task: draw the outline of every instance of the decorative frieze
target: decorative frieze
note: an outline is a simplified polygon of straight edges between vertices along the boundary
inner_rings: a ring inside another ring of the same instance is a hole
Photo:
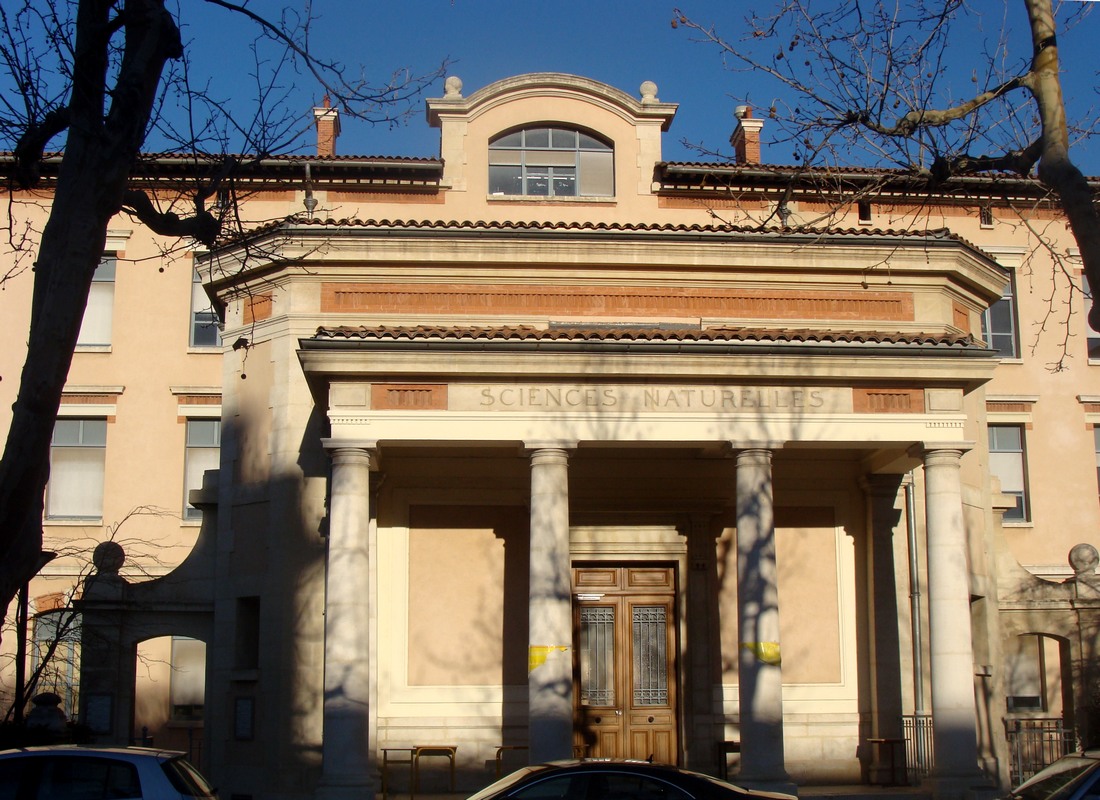
[[[867,290],[837,291],[753,289],[685,288],[672,292],[665,288],[584,286],[363,284],[330,282],[322,285],[321,313],[399,313],[423,315],[533,315],[551,318],[600,317],[606,319],[648,318],[653,319],[689,318],[913,321],[914,307],[912,295],[901,292]]]

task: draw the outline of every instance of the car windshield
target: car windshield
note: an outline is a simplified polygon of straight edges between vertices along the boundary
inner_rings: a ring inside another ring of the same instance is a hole
[[[1011,796],[1025,800],[1056,800],[1069,794],[1100,762],[1091,758],[1069,756],[1061,759],[1038,773],[1015,790]]]
[[[216,798],[217,796],[212,788],[199,772],[185,758],[177,757],[161,763],[162,769],[176,791],[185,797],[194,798]]]
[[[520,781],[528,775],[534,772],[540,771],[543,768],[539,766],[529,766],[520,769],[504,777],[490,785],[468,798],[468,800],[482,800],[482,798],[502,793],[510,787]]]

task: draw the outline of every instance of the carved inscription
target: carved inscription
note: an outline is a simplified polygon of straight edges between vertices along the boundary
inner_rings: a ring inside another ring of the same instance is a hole
[[[796,387],[564,385],[507,385],[451,386],[449,406],[451,410],[504,412],[529,412],[642,413],[728,413],[732,412],[813,413],[851,410],[851,392],[839,389]]]

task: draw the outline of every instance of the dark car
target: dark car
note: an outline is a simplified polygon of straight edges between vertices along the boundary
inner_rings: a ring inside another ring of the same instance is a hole
[[[1046,767],[1024,782],[1008,796],[1013,800],[1087,800],[1091,798],[1100,798],[1100,750],[1090,750],[1064,756]]]
[[[200,773],[186,760],[181,752],[141,748],[60,745],[0,751],[0,800],[39,800],[43,798],[62,800],[217,800],[217,795]]]
[[[708,776],[672,766],[625,760],[585,760],[581,761],[564,761],[526,767],[507,776],[472,796],[469,800],[494,800],[508,798],[518,800],[747,800],[751,798],[765,798],[769,800],[794,800],[793,795],[745,789]]]

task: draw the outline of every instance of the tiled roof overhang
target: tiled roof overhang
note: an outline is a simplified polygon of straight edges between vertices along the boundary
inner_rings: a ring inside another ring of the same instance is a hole
[[[296,216],[266,224],[224,240],[214,250],[227,249],[239,243],[281,231],[315,232],[323,233],[329,230],[349,233],[359,230],[412,235],[442,233],[459,233],[473,235],[563,234],[601,237],[659,235],[663,238],[716,239],[728,242],[759,242],[805,244],[850,239],[868,243],[875,242],[897,244],[903,241],[926,247],[941,245],[954,246],[960,244],[981,253],[974,244],[946,228],[928,230],[861,227],[837,228],[792,228],[707,224],[643,223],[500,220],[360,219],[355,218],[327,219]]]
[[[981,198],[1035,200],[1048,198],[1051,193],[1035,176],[1001,172],[995,172],[953,177],[937,181],[929,175],[912,170],[845,167],[815,167],[763,164],[746,165],[717,162],[660,162],[655,166],[654,176],[660,194],[743,191],[747,192],[804,191],[821,199],[833,193],[862,192],[877,198],[920,196],[926,203]],[[1096,190],[1100,190],[1100,177],[1087,179]]]
[[[694,354],[726,355],[749,352],[759,354],[777,352],[798,353],[880,355],[894,357],[905,353],[933,356],[995,358],[996,353],[969,334],[942,334],[736,327],[670,328],[651,326],[602,326],[564,325],[545,328],[524,325],[510,326],[423,326],[344,326],[319,328],[313,338],[299,341],[303,350],[321,350],[370,348],[417,349],[578,351],[657,353],[690,352]]]

